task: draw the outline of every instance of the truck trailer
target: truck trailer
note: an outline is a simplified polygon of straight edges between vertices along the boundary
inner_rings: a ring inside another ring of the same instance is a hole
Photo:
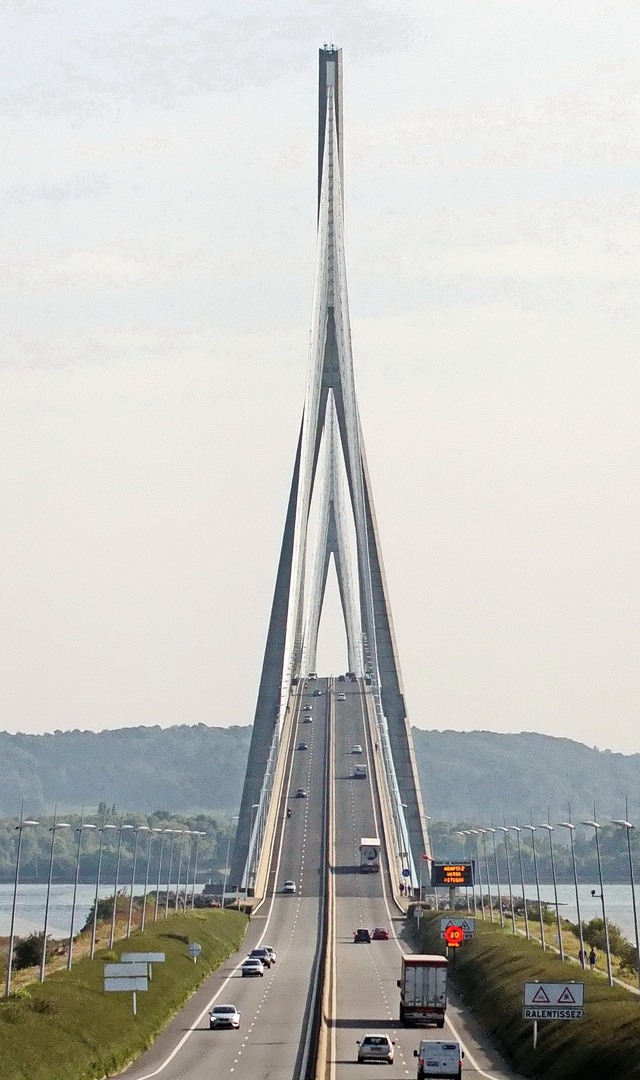
[[[361,873],[380,872],[380,840],[376,837],[362,837],[360,843],[360,867]]]
[[[447,959],[441,955],[417,954],[405,954],[402,958],[401,977],[397,984],[400,989],[400,1000],[399,1017],[400,1023],[407,1027],[419,1024],[433,1024],[440,1028],[444,1027],[447,998]]]

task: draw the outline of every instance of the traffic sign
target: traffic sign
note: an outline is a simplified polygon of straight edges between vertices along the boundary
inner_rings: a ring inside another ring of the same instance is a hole
[[[408,868],[404,868],[402,871],[402,876],[405,877],[409,877],[410,875],[410,871]]]
[[[196,942],[190,942],[188,948],[189,953],[193,959],[195,964],[198,956],[202,953],[202,948],[200,944]]]
[[[113,964],[104,964],[104,977],[109,978],[113,977],[123,979],[141,977],[146,979],[148,972],[147,963],[123,963]]]
[[[452,926],[457,926],[461,928],[465,939],[472,938],[475,933],[475,918],[465,918],[456,919],[448,918],[441,918],[440,923],[440,927],[441,937],[444,938],[448,928]]]
[[[142,952],[138,953],[122,953],[120,959],[122,963],[158,963],[165,962],[165,953],[161,952],[149,952],[145,953]]]
[[[146,991],[148,987],[148,982],[146,977],[133,977],[111,978],[104,977],[104,988],[105,992],[119,992],[123,991],[127,992]]]
[[[458,947],[464,939],[464,932],[460,926],[450,925],[445,931],[444,936],[448,946],[454,947]]]
[[[538,1020],[571,1020],[581,1018],[584,1014],[584,984],[571,982],[562,982],[558,983],[525,983],[523,989],[523,1019]]]

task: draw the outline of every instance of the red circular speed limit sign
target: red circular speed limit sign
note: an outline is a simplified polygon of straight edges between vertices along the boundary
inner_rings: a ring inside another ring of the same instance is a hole
[[[451,925],[445,931],[445,939],[448,945],[457,948],[464,939],[464,930],[459,926]]]

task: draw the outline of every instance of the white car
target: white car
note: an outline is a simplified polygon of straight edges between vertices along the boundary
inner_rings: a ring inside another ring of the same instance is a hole
[[[296,886],[295,881],[291,880],[285,880],[283,887],[283,893],[294,894],[296,893]]]
[[[276,950],[272,947],[267,945],[263,947],[270,953],[271,957],[271,963],[275,964],[277,957]]]
[[[229,1027],[237,1029],[240,1027],[240,1014],[234,1005],[220,1005],[214,1007],[210,1013],[210,1029],[218,1029],[224,1027]]]
[[[343,693],[339,693],[337,696],[337,701],[342,702],[346,701],[346,695]]]
[[[366,1061],[383,1061],[389,1064],[393,1064],[395,1043],[386,1034],[366,1034],[362,1039],[358,1041],[358,1063],[363,1063]]]
[[[264,974],[264,966],[260,960],[261,959],[248,957],[243,963],[241,969],[242,977],[262,977]]]
[[[360,744],[356,744],[352,747],[351,752],[353,754],[361,754],[363,753],[363,749],[361,745]]]

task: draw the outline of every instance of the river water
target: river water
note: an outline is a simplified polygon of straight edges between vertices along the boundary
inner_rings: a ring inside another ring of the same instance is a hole
[[[635,942],[631,889],[630,885],[613,884],[605,885],[604,890],[607,920],[618,925],[626,938],[630,941]],[[578,892],[582,922],[589,922],[593,917],[602,918],[602,908],[599,885],[587,884],[579,884]],[[557,888],[561,917],[577,923],[577,915],[574,885],[559,884]],[[540,885],[541,902],[555,906],[553,885]],[[527,900],[537,902],[536,883],[524,885]],[[522,899],[522,886],[513,882],[513,892],[516,899]],[[640,885],[635,885],[636,902],[640,917]],[[501,890],[503,897],[508,897],[508,888],[502,883]],[[497,895],[494,883],[491,890],[494,897]],[[592,897],[591,892],[592,888],[598,896]],[[487,895],[486,883],[482,891]],[[445,893],[441,890],[441,900]]]
[[[46,884],[20,884],[16,909],[15,931],[18,937],[42,931],[46,898]],[[51,890],[48,933],[55,938],[69,937],[73,894],[73,884],[53,884]],[[74,934],[81,930],[93,905],[95,894],[95,885],[79,884],[78,888],[74,921]],[[13,884],[0,884],[0,936],[8,936],[10,932],[11,910],[13,898]],[[100,886],[99,897],[103,898],[113,894],[113,884]],[[134,895],[143,896],[144,883],[134,885]],[[119,891],[128,896],[128,885],[119,885]],[[196,885],[196,892],[202,891],[202,885]]]

